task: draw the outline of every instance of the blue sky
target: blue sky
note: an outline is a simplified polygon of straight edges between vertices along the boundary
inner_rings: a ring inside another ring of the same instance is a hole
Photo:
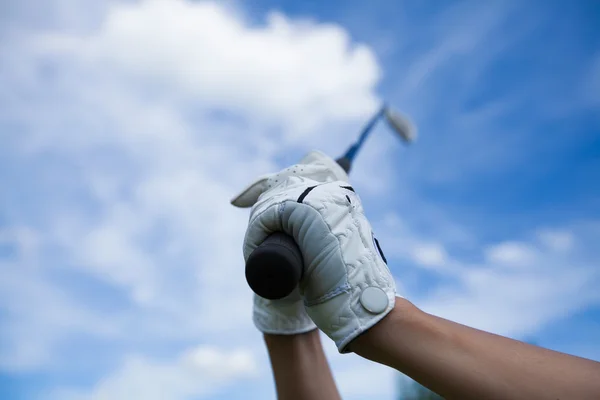
[[[0,2],[0,179],[3,188],[0,218],[0,394],[9,399],[221,399],[275,398],[261,337],[251,323],[250,292],[244,281],[241,245],[247,212],[232,208],[227,201],[255,177],[298,160],[307,151],[316,147],[335,157],[342,152],[379,103],[384,100],[411,116],[419,129],[419,140],[407,149],[380,124],[356,161],[352,178],[382,244],[401,293],[427,311],[466,324],[600,361],[600,269],[598,265],[600,228],[600,88],[600,6],[595,2],[435,2],[405,1],[283,2],[279,1],[229,2],[51,0],[45,2],[9,1]],[[397,373],[350,355],[340,355],[325,337],[326,351],[345,399],[393,398]]]

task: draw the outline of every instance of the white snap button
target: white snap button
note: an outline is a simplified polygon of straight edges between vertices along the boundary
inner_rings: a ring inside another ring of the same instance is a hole
[[[378,314],[386,310],[389,302],[386,294],[381,288],[375,287],[368,287],[361,293],[360,301],[363,307],[368,311],[374,314]]]

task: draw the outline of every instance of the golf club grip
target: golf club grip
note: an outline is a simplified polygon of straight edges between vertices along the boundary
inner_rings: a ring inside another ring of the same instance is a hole
[[[275,232],[269,236],[251,253],[246,262],[245,273],[247,282],[253,291],[259,296],[267,299],[274,300],[283,298],[287,296],[295,289],[303,275],[303,261],[302,254],[298,246],[292,237],[282,232]]]

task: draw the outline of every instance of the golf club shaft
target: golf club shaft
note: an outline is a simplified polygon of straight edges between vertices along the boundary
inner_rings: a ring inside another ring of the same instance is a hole
[[[380,109],[368,122],[364,127],[355,143],[351,145],[343,156],[338,159],[339,160],[345,159],[348,161],[340,164],[348,173],[352,163],[358,152],[362,146],[373,129],[378,120],[384,115],[386,108],[384,104]]]

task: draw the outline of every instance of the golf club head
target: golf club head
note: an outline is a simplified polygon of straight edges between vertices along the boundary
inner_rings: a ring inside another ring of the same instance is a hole
[[[407,143],[413,142],[416,138],[416,128],[408,118],[408,117],[397,112],[392,111],[391,109],[386,107],[384,111],[384,116],[387,122],[392,129]]]

